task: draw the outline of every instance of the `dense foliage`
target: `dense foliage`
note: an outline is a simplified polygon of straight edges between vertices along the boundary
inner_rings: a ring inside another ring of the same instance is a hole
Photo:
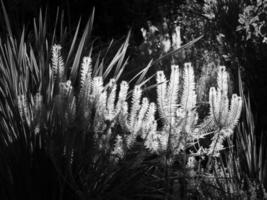
[[[31,28],[14,29],[15,23],[9,20],[8,13],[1,1],[4,27],[0,42],[0,199],[141,199],[266,199],[266,150],[261,125],[253,116],[250,98],[244,88],[248,82],[244,82],[241,77],[248,77],[250,72],[251,57],[244,57],[250,47],[259,50],[265,47],[265,1],[249,2],[228,0],[214,1],[206,1],[179,2],[171,1],[165,5],[153,0],[154,8],[151,12],[154,17],[140,30],[144,41],[134,47],[130,33],[123,42],[117,41],[103,45],[92,36],[94,16],[94,9],[87,23],[79,21],[75,29],[69,19],[65,28],[64,13],[57,9],[55,20],[51,25],[48,15],[41,12]],[[265,60],[261,53],[256,50],[257,60]],[[147,5],[148,0],[131,2]],[[123,3],[127,8],[131,9],[130,3]],[[144,12],[144,8],[140,7],[140,13]],[[129,60],[130,53],[135,53]]]

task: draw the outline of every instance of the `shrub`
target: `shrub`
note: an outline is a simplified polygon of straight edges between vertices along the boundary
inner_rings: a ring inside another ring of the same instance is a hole
[[[200,188],[207,182],[205,176],[198,181],[191,181],[198,177],[197,172],[201,173],[197,165],[209,158],[209,164],[218,160],[225,149],[225,140],[230,138],[240,116],[242,105],[242,99],[234,93],[229,101],[228,92],[228,74],[224,66],[220,66],[217,75],[217,87],[211,87],[209,91],[209,115],[199,119],[197,109],[196,79],[191,63],[185,63],[182,73],[176,64],[172,64],[169,81],[162,70],[156,72],[156,84],[151,86],[156,88],[156,103],[150,102],[150,97],[143,97],[144,86],[150,79],[144,79],[150,65],[136,75],[132,80],[138,78],[132,89],[130,82],[120,81],[127,62],[125,56],[130,35],[107,64],[104,57],[93,58],[92,47],[89,52],[84,52],[84,46],[92,25],[92,18],[87,25],[78,45],[75,34],[69,52],[64,56],[62,45],[53,45],[51,55],[45,38],[39,37],[44,30],[40,19],[39,34],[36,28],[36,43],[40,51],[36,51],[25,41],[23,32],[19,42],[12,35],[0,44],[0,66],[1,74],[0,85],[1,109],[0,128],[1,132],[0,147],[0,173],[3,178],[0,183],[4,186],[0,195],[7,199],[26,198],[38,199],[44,194],[50,199],[90,199],[94,198],[107,199],[159,199],[175,197],[189,197],[206,190]],[[204,138],[209,142],[206,146],[202,144]],[[40,172],[45,174],[36,177]],[[194,185],[198,186],[195,190]]]

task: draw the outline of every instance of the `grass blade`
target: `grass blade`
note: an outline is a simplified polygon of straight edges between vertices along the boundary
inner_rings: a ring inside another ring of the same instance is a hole
[[[8,15],[4,4],[2,0],[1,1],[1,5],[3,13],[6,26],[8,33],[9,36],[13,36],[10,23]]]

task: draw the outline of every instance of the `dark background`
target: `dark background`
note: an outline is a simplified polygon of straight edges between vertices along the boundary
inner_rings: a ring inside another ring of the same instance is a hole
[[[94,35],[99,37],[105,41],[109,40],[112,38],[119,39],[123,36],[132,28],[134,39],[138,44],[142,40],[140,28],[145,25],[147,20],[156,21],[160,20],[161,14],[158,9],[160,5],[168,5],[173,2],[170,0],[163,1],[159,0],[148,1],[150,0],[3,0],[12,23],[14,23],[13,26],[18,26],[18,30],[24,23],[26,27],[31,25],[34,17],[38,16],[40,8],[44,11],[47,9],[48,18],[48,22],[52,23],[56,15],[57,6],[58,7],[65,12],[65,21],[67,26],[75,29],[77,22],[81,16],[84,24],[89,17],[94,6],[95,8]],[[2,19],[0,23],[4,23]]]

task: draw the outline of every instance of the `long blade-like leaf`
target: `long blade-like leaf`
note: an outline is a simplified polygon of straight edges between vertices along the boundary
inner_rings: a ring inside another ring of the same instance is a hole
[[[2,0],[1,1],[1,5],[4,17],[5,22],[9,36],[12,36],[13,35],[12,32],[10,23],[8,15],[4,4]]]
[[[179,48],[168,53],[162,56],[153,62],[151,65],[154,65],[167,58],[168,58],[173,55],[185,49],[190,47],[197,42],[203,38],[205,36],[201,35],[203,36],[200,36],[184,45]]]
[[[86,26],[82,37],[79,44],[74,60],[71,70],[71,76],[70,76],[73,83],[76,81],[78,68],[80,62],[83,49],[87,38],[90,36],[92,29],[94,18],[94,10],[93,8],[92,14],[89,20],[88,21]]]

